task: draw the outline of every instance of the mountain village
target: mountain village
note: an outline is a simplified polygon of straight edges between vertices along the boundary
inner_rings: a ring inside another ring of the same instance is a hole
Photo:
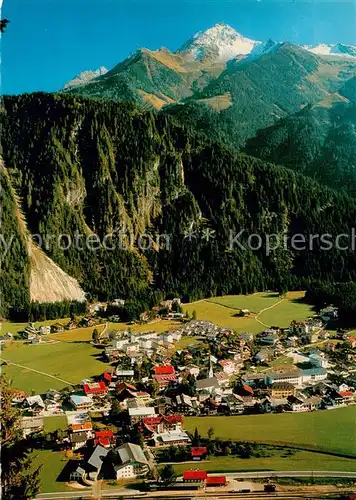
[[[133,333],[129,327],[123,332],[110,330],[92,341],[107,368],[96,377],[82,380],[80,385],[60,391],[50,390],[42,394],[29,394],[16,390],[12,403],[22,412],[21,427],[25,439],[45,442],[46,447],[64,451],[68,460],[64,467],[62,480],[71,485],[91,486],[100,478],[124,482],[144,478],[152,489],[223,487],[229,482],[226,476],[209,475],[191,462],[199,462],[216,453],[212,430],[208,438],[199,436],[199,419],[209,418],[213,429],[215,416],[226,416],[324,411],[355,404],[356,377],[354,373],[356,338],[340,331],[331,339],[325,326],[337,318],[337,308],[330,307],[303,322],[292,322],[289,328],[268,328],[255,335],[251,333],[236,333],[231,329],[218,326],[208,321],[184,317],[172,300],[163,304],[166,318],[174,320],[176,328],[159,334],[154,331]],[[48,327],[31,324],[21,333],[31,349],[41,342],[50,342],[51,331],[58,332],[59,326]],[[163,463],[186,462],[186,468],[182,477],[169,480],[165,475],[167,465],[162,469]],[[45,418],[65,415],[67,428],[45,433]],[[76,323],[83,326],[101,324],[100,308],[94,308],[88,318]],[[198,417],[195,434],[185,428],[185,417]],[[13,340],[11,333],[0,340],[4,343]],[[245,310],[240,313],[248,315],[250,311]],[[74,319],[66,328],[71,329]]]

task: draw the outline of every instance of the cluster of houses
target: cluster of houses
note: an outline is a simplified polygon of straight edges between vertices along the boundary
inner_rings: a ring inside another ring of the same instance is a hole
[[[20,333],[23,339],[27,340],[31,344],[37,344],[43,342],[43,337],[47,336],[51,334],[60,333],[80,328],[92,327],[97,325],[100,323],[99,319],[91,317],[84,317],[77,321],[73,320],[69,321],[66,325],[58,322],[50,325],[41,325],[37,327],[35,323],[31,323],[25,327],[25,329]]]
[[[232,333],[232,329],[221,327],[209,321],[203,320],[192,320],[180,327],[180,332],[185,336],[189,336],[202,337],[207,339],[208,341],[214,339],[219,334],[223,335],[224,334],[228,335]]]
[[[111,435],[110,431],[99,431],[94,434],[108,434],[106,436],[95,438],[91,437],[92,446],[87,449],[89,453],[85,453],[82,459],[71,461],[71,466],[69,472],[69,480],[78,482],[83,485],[90,486],[97,480],[105,468],[109,478],[118,480],[125,479],[142,478],[146,476],[150,469],[150,463],[148,458],[141,446],[129,442],[117,447],[112,443]],[[86,435],[86,431],[72,431],[71,437],[82,441],[83,437],[77,437],[81,433]],[[114,462],[108,455],[112,444],[112,450],[115,454],[115,458]],[[83,446],[78,447],[83,449]]]
[[[117,361],[119,362],[121,357],[125,357],[129,358],[131,365],[142,362],[145,358],[149,359],[154,355],[164,355],[168,349],[172,347],[174,343],[181,339],[182,335],[181,330],[176,331],[166,332],[158,335],[155,331],[151,331],[138,335],[128,332],[121,333],[114,331],[109,333],[109,337],[111,344],[105,347],[105,356],[110,363]]]
[[[110,332],[104,350],[109,369],[94,379],[86,379],[70,393],[50,390],[45,393],[29,396],[20,391],[14,393],[13,404],[23,411],[21,426],[24,437],[44,430],[44,417],[61,414],[67,417],[68,427],[60,440],[59,446],[75,455],[68,473],[70,480],[89,485],[98,478],[108,474],[115,479],[128,479],[146,476],[154,467],[154,453],[164,447],[183,446],[190,450],[192,462],[202,460],[208,455],[206,447],[192,446],[191,437],[184,428],[184,416],[234,415],[279,412],[304,412],[355,404],[355,385],[348,380],[341,384],[335,382],[331,375],[337,370],[326,349],[320,350],[311,345],[315,334],[320,340],[325,322],[336,314],[332,308],[322,316],[300,323],[294,322],[286,329],[270,328],[255,336],[250,333],[237,334],[230,329],[220,327],[209,322],[194,320],[184,323],[178,330],[159,334],[153,331],[135,335],[129,332]],[[183,482],[203,483],[207,486],[221,486],[227,484],[224,476],[208,476],[204,471],[188,470],[183,473]],[[197,348],[193,339],[191,345],[179,350],[175,344],[183,335],[198,338],[205,347]],[[98,428],[91,419],[91,412],[102,415],[103,424]],[[356,347],[356,340],[346,333],[343,339],[352,348]],[[30,339],[37,329],[30,324],[24,333]],[[135,430],[141,437],[140,445],[131,438],[130,432]],[[270,363],[282,356],[289,359],[284,364]],[[120,414],[120,424],[113,418],[113,406]],[[149,366],[142,377],[140,369],[149,359]],[[172,302],[167,308],[172,314]],[[119,433],[125,433],[125,443]],[[48,334],[47,329],[38,334]]]
[[[183,320],[183,315],[181,311],[181,301],[178,297],[172,299],[163,301],[157,306],[153,307],[150,312],[143,312],[140,316],[140,321],[147,322],[151,319],[155,319],[162,318],[174,320]],[[107,315],[109,308],[117,313],[108,317],[109,321],[114,322],[120,322],[120,310],[125,304],[125,300],[121,299],[115,299],[107,303],[105,302],[99,302],[89,305],[89,313],[97,317]]]

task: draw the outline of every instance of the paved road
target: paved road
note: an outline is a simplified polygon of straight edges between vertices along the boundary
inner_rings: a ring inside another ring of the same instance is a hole
[[[320,478],[324,477],[343,478],[356,478],[356,472],[326,471],[263,471],[259,472],[229,473],[224,474],[231,479],[258,479],[276,477],[309,477]],[[87,489],[70,492],[56,493],[46,493],[37,495],[35,500],[60,500],[70,498],[93,498],[93,492]],[[149,497],[146,493],[142,493],[136,490],[118,489],[119,490],[110,489],[112,490],[105,489],[107,490],[100,490],[101,498],[125,496],[127,498],[131,498],[140,496]],[[183,497],[188,494],[185,492],[180,492],[179,496]],[[172,492],[168,495],[177,496],[177,493]],[[217,492],[215,496],[220,496]],[[163,496],[168,496],[163,493],[162,491]],[[285,496],[294,496],[289,494]]]
[[[75,491],[62,492],[50,493],[46,493],[40,494],[35,497],[36,500],[54,500],[88,498],[92,499],[97,498],[112,497],[117,498],[124,495],[128,499],[132,497],[145,496],[146,494],[135,490],[119,489],[117,490],[113,489],[109,490],[109,489],[100,491],[100,497],[93,497],[93,490],[85,488],[86,489],[78,489]]]

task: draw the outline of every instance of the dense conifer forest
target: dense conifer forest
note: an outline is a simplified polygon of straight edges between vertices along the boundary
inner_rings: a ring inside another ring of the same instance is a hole
[[[198,135],[188,126],[179,125],[173,117],[137,109],[134,104],[95,100],[72,95],[37,93],[5,98],[1,118],[3,130],[3,159],[2,184],[6,189],[3,223],[6,233],[14,234],[16,240],[4,261],[2,277],[5,300],[2,305],[2,313],[7,314],[10,307],[26,308],[29,300],[29,265],[24,238],[16,211],[20,209],[31,234],[49,243],[41,248],[65,271],[76,278],[89,296],[101,299],[126,298],[132,309],[142,310],[167,294],[174,293],[188,300],[228,293],[246,293],[267,289],[301,289],[315,279],[325,282],[355,280],[356,258],[353,250],[322,250],[315,241],[313,250],[297,250],[282,247],[268,253],[264,243],[268,235],[318,234],[328,233],[332,239],[341,233],[351,234],[356,215],[356,202],[345,194],[336,192],[293,171],[233,151]],[[101,243],[89,250],[74,244],[64,247],[61,234],[75,242],[78,233],[83,239],[97,235]],[[255,233],[259,234],[263,243],[261,249],[248,248],[247,237]],[[141,234],[150,235],[151,247],[144,251],[138,241]],[[239,246],[233,237],[243,230]]]

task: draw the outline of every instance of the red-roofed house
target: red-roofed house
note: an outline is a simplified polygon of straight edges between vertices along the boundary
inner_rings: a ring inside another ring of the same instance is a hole
[[[113,438],[113,434],[114,435],[112,430],[105,430],[101,431],[96,431],[95,433],[95,437],[98,438],[103,437],[107,437],[111,439]]]
[[[227,484],[227,480],[226,476],[207,476],[206,481],[206,486],[224,486]]]
[[[252,387],[248,386],[250,385],[244,384],[242,387],[242,393],[246,393],[241,395],[248,395],[252,396],[254,395],[254,391],[253,391]]]
[[[143,433],[150,434],[154,433],[158,434],[174,430],[181,430],[183,419],[182,415],[158,415],[150,417],[144,417],[141,421],[140,428]]]
[[[198,461],[205,459],[208,453],[208,451],[207,447],[192,447],[191,450],[191,455],[193,460]]]
[[[162,366],[155,366],[154,369],[154,374],[157,375],[168,375],[175,374],[175,370],[173,366],[171,365],[166,365]]]
[[[177,380],[177,378],[174,367],[170,365],[166,365],[162,366],[158,366],[154,367],[154,373],[153,377],[158,383],[160,387],[165,387],[171,382],[173,382]]]
[[[95,434],[95,438],[94,442],[95,446],[100,445],[106,448],[110,447],[115,441],[114,437],[113,432],[112,430],[106,430],[104,431],[97,431]]]
[[[71,428],[72,432],[91,431],[93,428],[92,422],[84,422],[86,423],[78,424],[72,424]]]
[[[120,382],[116,385],[116,389],[117,397],[119,401],[123,401],[127,399],[135,398],[137,394],[137,390],[135,386],[129,383],[124,382]]]
[[[349,336],[347,340],[348,340],[348,341],[354,349],[355,346],[356,348],[356,338],[352,336]]]
[[[76,442],[76,438],[71,438],[71,436],[75,434],[77,436],[86,436],[86,439],[90,439],[94,438],[94,434],[92,422],[84,422],[86,423],[78,424],[72,424],[70,428],[69,436],[71,440],[72,443]],[[77,443],[74,445],[74,449],[75,449],[81,446]],[[82,439],[79,443],[83,443],[85,439]]]
[[[83,383],[83,388],[86,395],[89,396],[97,396],[102,397],[106,395],[108,390],[105,383],[102,381],[98,382],[91,382],[84,384]]]
[[[206,480],[207,476],[207,472],[202,470],[189,470],[183,472],[183,481],[186,482],[202,482]]]
[[[110,384],[110,383],[112,379],[112,373],[110,372],[104,372],[103,377],[104,382],[108,384]]]
[[[343,398],[343,402],[345,402],[345,403],[353,401],[354,395],[352,391],[342,391],[344,392],[339,392],[339,395]]]

